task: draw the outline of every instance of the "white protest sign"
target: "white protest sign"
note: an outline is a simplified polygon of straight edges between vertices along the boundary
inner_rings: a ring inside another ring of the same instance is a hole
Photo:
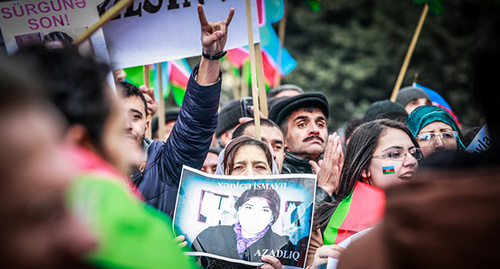
[[[136,0],[131,6],[103,27],[111,63],[113,68],[124,68],[201,55],[202,48],[200,39],[201,33],[197,9],[197,4],[202,3],[208,21],[225,21],[231,7],[235,7],[235,13],[228,30],[228,38],[225,48],[226,50],[242,46],[248,45],[248,39],[246,21],[245,0],[200,0],[196,1],[190,0]],[[254,43],[260,43],[257,16],[256,1],[252,1],[252,14]],[[105,0],[98,7],[101,14],[112,7],[115,2],[114,0]]]
[[[37,0],[25,0],[0,3],[0,25],[8,54],[14,53],[19,48],[33,44],[42,44],[44,36],[52,32],[59,31],[65,33],[74,39],[100,19],[96,7],[100,0],[47,0],[43,1]],[[102,31],[98,31],[92,37],[92,43],[88,42],[80,48],[86,52],[94,54],[96,58],[104,62],[109,63],[109,58],[106,47],[104,36]]]
[[[473,154],[477,154],[481,153],[485,151],[489,148],[491,144],[491,140],[488,132],[487,125],[484,125],[474,138],[465,151]]]

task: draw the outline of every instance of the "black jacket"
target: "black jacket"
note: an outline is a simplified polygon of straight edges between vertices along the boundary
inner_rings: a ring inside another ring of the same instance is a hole
[[[285,151],[285,158],[282,169],[282,174],[314,174],[314,171],[311,165],[308,163],[309,159],[303,159],[296,156],[290,153]],[[335,199],[333,195],[331,196],[324,190],[320,187],[316,187],[315,208],[317,208],[321,203],[328,202],[333,202]],[[322,157],[321,155],[318,159]]]
[[[197,236],[193,243],[192,247],[197,251],[209,253],[235,259],[240,259],[237,250],[237,242],[236,235],[233,229],[235,225],[223,225],[221,226],[213,226],[206,229]],[[261,262],[261,256],[270,254],[271,250],[280,250],[289,244],[289,238],[286,236],[281,236],[273,232],[271,228],[270,228],[263,237],[253,244],[248,247],[243,254],[243,260],[254,262]]]

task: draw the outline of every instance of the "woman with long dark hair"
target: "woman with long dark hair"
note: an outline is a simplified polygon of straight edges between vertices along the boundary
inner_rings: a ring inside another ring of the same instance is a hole
[[[336,200],[332,203],[326,203],[319,206],[315,213],[313,227],[313,233],[309,249],[307,264],[319,265],[326,262],[328,257],[338,257],[341,250],[336,244],[348,237],[360,231],[373,226],[381,219],[385,203],[383,189],[390,185],[409,180],[413,177],[419,161],[423,156],[417,142],[408,128],[401,123],[391,120],[384,119],[368,122],[359,126],[352,135],[346,150],[344,164],[340,177],[339,186],[336,192]],[[361,200],[363,205],[358,206]]]

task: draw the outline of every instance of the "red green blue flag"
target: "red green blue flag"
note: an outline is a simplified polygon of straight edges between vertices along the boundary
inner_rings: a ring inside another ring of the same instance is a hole
[[[384,214],[385,202],[385,194],[383,190],[367,184],[358,181],[355,185],[354,189],[350,196],[341,201],[331,218],[323,234],[324,241],[325,245],[337,244],[349,237],[361,231],[374,226],[379,222],[380,222]]]
[[[163,87],[162,92],[165,99],[172,93],[175,102],[178,106],[182,105],[183,98],[186,90],[190,75],[192,71],[186,59],[179,59],[181,60],[168,61],[162,63],[162,81]],[[129,82],[137,86],[144,84],[143,73],[143,66],[137,66],[135,67],[125,68],[126,77],[125,81]],[[159,83],[157,75],[156,65],[149,65],[150,88],[151,87],[155,88],[155,96],[160,96],[159,90]]]
[[[274,87],[274,84],[277,71],[281,77],[288,74],[296,67],[297,63],[285,48],[281,46],[281,42],[272,25],[272,24],[280,21],[284,13],[284,0],[279,0],[271,1],[257,0],[257,5],[259,28],[259,32],[261,44],[263,67],[264,71],[265,83],[267,87]],[[232,64],[238,68],[241,68],[249,58],[248,46],[237,48],[228,51],[228,58]]]
[[[395,173],[395,169],[394,166],[388,166],[386,167],[382,167],[382,171],[384,175],[389,174],[393,174]]]
[[[416,83],[413,83],[412,86],[415,87],[422,89],[429,95],[430,99],[431,99],[432,105],[443,108],[445,110],[453,117],[458,126],[460,126],[460,124],[458,118],[454,113],[451,107],[447,102],[440,94],[435,91],[431,89]]]

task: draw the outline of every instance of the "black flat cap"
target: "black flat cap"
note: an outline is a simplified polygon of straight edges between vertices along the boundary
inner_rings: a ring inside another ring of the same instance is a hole
[[[292,97],[286,98],[274,104],[270,109],[268,118],[275,122],[275,123],[279,125],[293,112],[299,109],[303,108],[314,107],[320,109],[328,120],[329,114],[329,108],[328,101],[326,97],[323,93],[317,92],[310,92],[297,95]]]
[[[177,117],[178,119],[180,109],[173,109],[171,110],[165,111],[165,123],[167,123],[171,121],[177,120]],[[157,132],[159,128],[158,123],[158,117],[155,117],[152,122],[152,133],[153,133]]]
[[[217,138],[221,136],[224,132],[232,129],[239,124],[239,120],[242,116],[240,104],[240,100],[233,100],[229,102],[224,106],[220,109],[218,116],[218,124],[215,131],[215,134]]]

